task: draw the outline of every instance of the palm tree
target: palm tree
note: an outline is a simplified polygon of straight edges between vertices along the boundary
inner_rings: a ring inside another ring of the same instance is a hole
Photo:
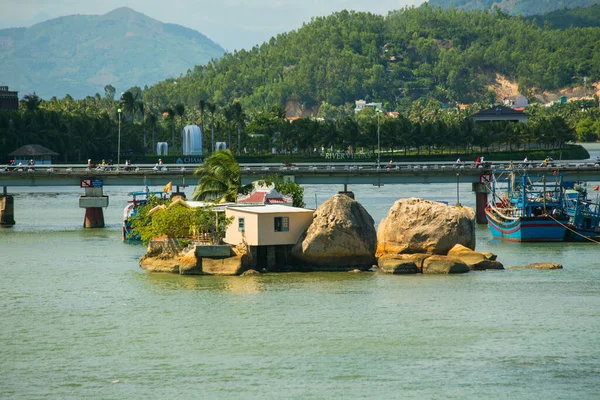
[[[200,100],[199,103],[199,109],[201,117],[201,127],[202,133],[204,136],[205,131],[204,130],[204,114],[207,104],[208,103],[204,100]]]
[[[233,120],[233,113],[232,106],[228,106],[223,109],[223,115],[225,119],[225,126],[227,130],[228,136],[227,148],[231,149],[232,148],[231,143],[231,124]]]
[[[174,108],[175,114],[179,117],[180,121],[181,127],[180,133],[181,131],[180,139],[182,139],[183,131],[182,133],[183,127],[183,117],[185,113],[185,106],[181,103],[179,103],[175,105],[175,110]],[[181,143],[183,147],[183,140],[181,140]],[[182,150],[183,152],[183,148],[182,146]]]
[[[241,181],[241,173],[239,165],[236,161],[231,151],[227,150],[215,152],[205,160],[203,164],[196,169],[195,174],[200,176],[198,183],[192,195],[193,200],[199,201],[210,200],[216,203],[231,202],[235,202],[237,198],[238,194],[247,192],[253,185],[242,186]]]
[[[144,101],[138,100],[135,104],[135,108],[136,112],[140,114],[142,118],[143,130],[143,141],[144,153],[146,153],[147,147],[146,122],[145,113],[145,106],[143,102]]]
[[[21,103],[25,105],[27,111],[30,112],[36,111],[39,107],[43,100],[34,92],[33,94],[29,94],[25,95]]]
[[[171,145],[175,150],[174,135],[174,120],[175,112],[172,107],[167,107],[169,108],[164,109],[162,113],[166,120],[171,124],[172,130],[172,140]]]
[[[126,91],[121,95],[120,99],[123,109],[123,114],[129,114],[131,118],[132,124],[134,120],[134,115],[137,109],[136,103],[137,99],[131,91]]]
[[[207,103],[206,107],[211,114],[211,153],[214,153],[215,149],[214,125],[214,118],[216,109],[216,105],[212,103]]]
[[[237,151],[239,157],[241,153],[241,128],[244,122],[246,116],[243,112],[241,104],[238,102],[232,103],[231,109],[233,120],[236,123],[238,136]]]
[[[152,112],[148,114],[147,115],[146,119],[152,129],[152,152],[155,151],[156,147],[155,149],[156,144],[155,140],[156,124],[157,126],[158,116],[154,113]]]

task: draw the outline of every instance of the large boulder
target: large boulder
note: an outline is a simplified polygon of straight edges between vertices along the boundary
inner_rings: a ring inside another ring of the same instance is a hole
[[[480,253],[459,244],[457,244],[449,251],[447,255],[459,259],[469,266],[470,270],[479,270],[477,271],[492,269],[499,270],[504,269],[503,264],[497,261],[495,255],[491,253]]]
[[[377,256],[388,254],[424,253],[444,255],[457,244],[461,244],[471,249],[475,249],[475,214],[473,209],[469,207],[456,207],[417,198],[400,199],[392,206],[387,215],[380,223],[377,234],[378,243],[377,250]]]
[[[377,244],[377,236],[374,226],[374,220],[360,203],[343,194],[337,194],[316,209],[313,216],[313,221],[307,230],[299,239],[292,249],[292,254],[296,262],[301,268],[320,271],[349,271],[355,269],[367,270],[376,263],[375,252]]]
[[[470,269],[467,264],[466,264],[459,259],[453,257],[434,255],[424,260],[423,266],[422,270],[423,274],[449,274],[466,273],[470,271]]]

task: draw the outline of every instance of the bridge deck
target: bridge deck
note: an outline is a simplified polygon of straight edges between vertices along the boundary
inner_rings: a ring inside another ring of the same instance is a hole
[[[285,166],[267,165],[242,165],[241,170],[244,183],[280,176],[292,177],[295,182],[302,184],[366,184],[451,183],[456,182],[457,178],[462,182],[479,182],[480,175],[491,172],[495,169],[505,169],[510,167],[511,163],[495,163],[489,169],[471,164],[439,163],[406,163],[394,164],[389,168],[385,165],[378,169],[374,164],[310,165]],[[150,186],[164,185],[171,181],[175,185],[196,184],[198,176],[194,175],[195,166],[168,165],[162,170],[156,170],[151,166],[139,166],[127,171],[113,167],[109,169],[91,169],[78,165],[66,166],[43,166],[0,169],[0,186],[79,186],[80,180],[86,178],[101,179],[104,186],[143,186],[145,181]],[[600,181],[600,165],[592,162],[564,162],[545,167],[531,164],[527,166],[531,174],[551,174],[558,170],[564,177],[564,181]]]

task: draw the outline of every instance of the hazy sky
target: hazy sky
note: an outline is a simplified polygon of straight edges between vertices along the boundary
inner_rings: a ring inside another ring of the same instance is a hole
[[[29,26],[35,23],[65,15],[82,14],[103,14],[119,7],[126,6],[160,21],[179,24],[199,31],[218,43],[227,50],[250,48],[267,40],[276,34],[299,28],[303,22],[309,22],[312,17],[328,15],[335,11],[344,9],[371,12],[384,15],[389,11],[409,5],[419,5],[425,0],[251,0],[80,0],[0,0],[0,28],[20,26]]]

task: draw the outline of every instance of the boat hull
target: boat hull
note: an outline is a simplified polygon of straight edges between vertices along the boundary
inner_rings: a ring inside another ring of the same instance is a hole
[[[574,242],[583,241],[587,241],[591,240],[600,241],[600,232],[592,229],[579,228],[568,224],[569,228],[566,232],[565,240]]]
[[[494,239],[499,240],[517,242],[559,242],[565,240],[566,228],[565,224],[568,220],[560,220],[554,219],[548,216],[526,217],[519,218],[515,220],[503,220],[486,209],[486,216],[490,230]]]

